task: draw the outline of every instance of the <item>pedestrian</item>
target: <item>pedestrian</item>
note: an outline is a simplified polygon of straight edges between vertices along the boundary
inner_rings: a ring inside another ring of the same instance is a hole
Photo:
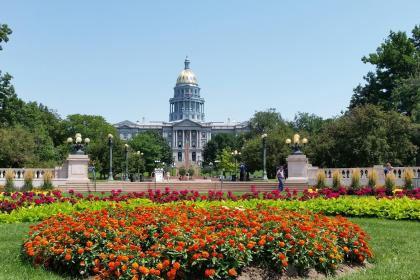
[[[385,168],[384,167],[384,171],[385,177],[391,170],[392,172],[393,168],[390,162],[387,162]]]
[[[283,181],[285,177],[284,176],[284,171],[282,166],[278,167],[276,174],[278,181],[278,189],[279,191],[283,191]]]

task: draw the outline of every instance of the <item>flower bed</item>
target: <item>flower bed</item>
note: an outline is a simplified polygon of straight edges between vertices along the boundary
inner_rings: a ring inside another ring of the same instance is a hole
[[[360,264],[373,256],[366,242],[366,234],[355,224],[342,217],[328,217],[317,214],[299,213],[273,208],[249,209],[237,209],[221,206],[208,209],[180,204],[167,206],[141,207],[130,210],[120,208],[96,211],[88,211],[76,213],[72,216],[62,214],[52,217],[33,227],[22,249],[23,255],[33,263],[59,272],[76,276],[96,275],[98,279],[216,279],[235,279],[242,269],[250,265],[267,266],[276,270],[280,273],[291,267],[303,275],[311,268],[329,274],[334,272],[339,264],[344,262]]]
[[[157,203],[164,203],[180,201],[209,201],[230,200],[234,201],[241,200],[259,199],[276,200],[298,200],[303,201],[318,198],[323,198],[327,199],[336,198],[349,194],[348,190],[342,186],[338,191],[334,191],[330,188],[326,188],[318,191],[306,190],[302,193],[295,191],[291,191],[286,188],[284,192],[275,191],[267,192],[260,192],[254,187],[251,192],[237,195],[231,192],[213,191],[209,191],[206,195],[193,190],[171,191],[168,187],[164,191],[158,190],[149,190],[146,192],[130,192],[126,193],[121,190],[114,190],[109,193],[102,192],[101,195],[89,193],[79,193],[71,191],[65,196],[60,191],[44,192],[30,192],[0,193],[0,212],[9,213],[18,208],[36,206],[61,202],[68,202],[72,204],[80,203],[82,201],[108,201],[121,202],[141,198],[145,198]],[[373,196],[379,198],[388,198],[390,199],[404,197],[420,200],[420,188],[413,190],[404,190],[398,191],[387,197],[384,187],[373,189],[365,187],[352,194],[356,196]]]

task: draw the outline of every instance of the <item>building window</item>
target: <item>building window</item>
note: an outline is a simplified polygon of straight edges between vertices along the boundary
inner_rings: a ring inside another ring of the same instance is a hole
[[[204,132],[202,132],[202,138],[206,138],[206,133]]]
[[[196,146],[196,142],[194,141],[192,141],[192,147],[195,148]]]
[[[178,147],[182,147],[182,142],[180,140],[178,143]]]
[[[196,152],[192,152],[192,161],[195,162],[196,160]]]
[[[182,152],[178,152],[178,161],[181,162],[182,160]]]

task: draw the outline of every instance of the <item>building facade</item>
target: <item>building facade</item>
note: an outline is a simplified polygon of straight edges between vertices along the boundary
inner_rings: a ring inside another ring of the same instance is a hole
[[[196,76],[190,68],[190,62],[187,57],[184,62],[184,68],[178,76],[174,89],[174,93],[173,97],[169,99],[169,121],[142,123],[136,122],[136,123],[126,120],[115,124],[122,139],[128,140],[139,133],[152,130],[161,134],[171,148],[174,162],[178,166],[200,165],[203,159],[202,152],[205,145],[215,134],[222,133],[230,133],[237,134],[245,132],[249,130],[249,122],[243,122],[209,122],[205,121],[205,101],[200,94],[200,89]]]

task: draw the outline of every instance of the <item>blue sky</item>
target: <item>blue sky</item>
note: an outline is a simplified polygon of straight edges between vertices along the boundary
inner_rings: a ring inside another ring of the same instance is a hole
[[[129,120],[168,120],[169,102],[178,73],[182,70],[185,56],[190,56],[192,70],[197,74],[202,96],[206,101],[206,117],[207,121],[248,120],[256,110],[275,108],[287,119],[292,119],[297,111],[314,113],[324,117],[330,117],[338,114],[347,107],[354,88],[371,67],[360,62],[362,56],[374,51],[392,30],[411,31],[415,24],[420,24],[420,1],[186,1],[0,1],[0,23],[7,23],[14,31],[9,42],[0,54],[0,70],[12,73],[18,95],[25,100],[39,101],[56,110],[62,117],[75,113],[103,115],[110,122]]]

